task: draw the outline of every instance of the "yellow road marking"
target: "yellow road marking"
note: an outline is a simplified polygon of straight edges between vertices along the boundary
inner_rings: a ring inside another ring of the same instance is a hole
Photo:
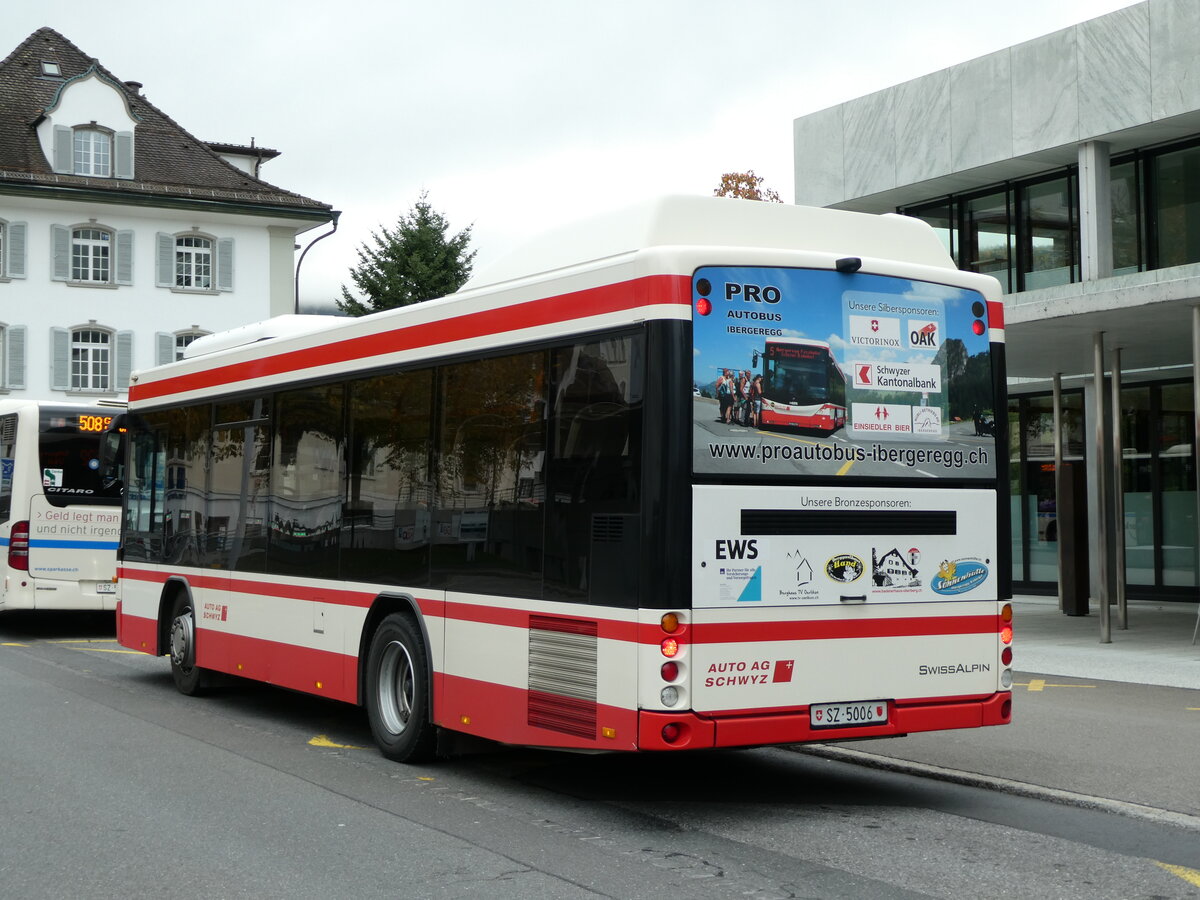
[[[94,647],[81,647],[73,649],[78,649],[82,651],[92,652],[111,653],[123,654],[144,655],[141,651],[132,650]]]
[[[851,459],[846,462],[836,473],[837,476],[841,476],[845,474],[854,464],[855,460]]]
[[[45,641],[45,643],[52,644],[71,644],[110,643],[117,643],[115,639],[70,639]]]
[[[332,741],[324,734],[320,734],[309,740],[308,744],[312,746],[319,747],[346,749],[369,749],[361,746],[336,743]]]
[[[29,645],[24,643],[16,642],[5,642],[2,644],[0,646],[17,647],[28,647]]]
[[[1030,692],[1039,692],[1043,691],[1045,687],[1095,688],[1095,685],[1079,684],[1065,684],[1049,683],[1043,679],[1032,679],[1028,683],[1014,682],[1014,686],[1026,686]]]
[[[1200,887],[1200,870],[1191,869],[1186,867],[1168,864],[1155,861],[1156,865],[1196,887]]]

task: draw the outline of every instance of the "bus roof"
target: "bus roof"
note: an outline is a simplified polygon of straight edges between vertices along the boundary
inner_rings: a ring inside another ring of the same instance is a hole
[[[666,196],[560,227],[511,252],[470,279],[462,290],[498,284],[530,275],[601,260],[649,248],[680,245],[739,248],[796,249],[847,256],[899,259],[912,263],[955,270],[954,262],[933,230],[921,220],[896,214],[874,215],[839,210],[727,198],[696,196]]]

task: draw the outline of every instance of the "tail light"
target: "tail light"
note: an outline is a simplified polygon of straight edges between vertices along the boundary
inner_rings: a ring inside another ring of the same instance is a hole
[[[1013,640],[1013,612],[1011,604],[1006,604],[1001,608],[999,637],[1003,645],[1000,656],[1001,662],[1004,667],[1000,674],[1000,684],[1003,689],[1007,690],[1011,688],[1013,680],[1013,675],[1011,667],[1013,656],[1013,650],[1011,645]]]
[[[8,556],[8,566],[18,570],[27,571],[29,566],[29,540],[30,524],[28,520],[15,522],[11,529]]]
[[[660,626],[665,635],[660,642],[660,651],[667,660],[661,664],[660,671],[662,679],[666,683],[661,689],[659,697],[661,703],[667,707],[673,707],[679,704],[682,697],[682,686],[678,682],[683,671],[683,667],[681,658],[686,648],[684,639],[687,629],[679,613],[669,612],[661,615]],[[664,740],[671,744],[675,738],[668,738],[664,732]]]

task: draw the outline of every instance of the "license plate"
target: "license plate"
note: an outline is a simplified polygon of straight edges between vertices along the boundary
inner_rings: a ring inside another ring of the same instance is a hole
[[[886,724],[888,720],[888,705],[886,701],[866,701],[862,702],[815,704],[810,707],[810,723],[812,728],[850,727],[863,725]]]
[[[97,593],[104,594],[116,594],[116,583],[111,581],[103,582],[97,582],[96,589]]]

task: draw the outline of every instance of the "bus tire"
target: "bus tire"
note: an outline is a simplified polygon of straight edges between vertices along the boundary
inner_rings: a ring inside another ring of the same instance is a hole
[[[436,743],[436,731],[430,720],[427,651],[416,624],[406,615],[390,614],[382,621],[372,638],[367,656],[366,704],[371,731],[383,756],[396,761],[408,763],[426,762],[434,757]]]
[[[210,672],[195,664],[196,644],[196,631],[194,611],[190,597],[186,591],[179,591],[172,601],[168,637],[168,645],[173,679],[178,690],[185,695],[196,696],[204,693],[211,685]]]

